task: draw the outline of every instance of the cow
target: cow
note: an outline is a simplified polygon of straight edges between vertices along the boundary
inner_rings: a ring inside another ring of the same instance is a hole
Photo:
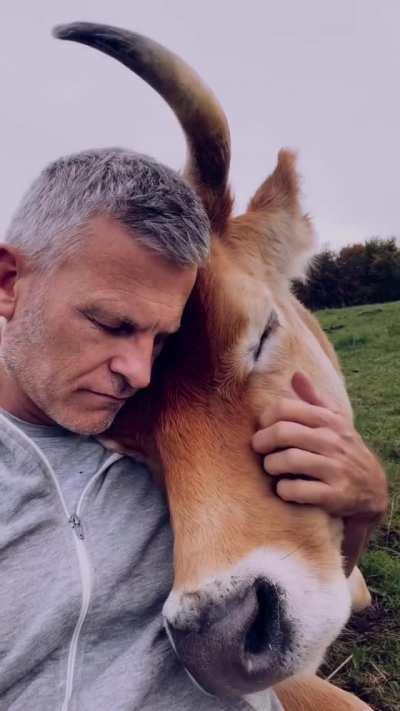
[[[334,403],[337,410],[351,416],[351,407],[335,352],[314,317],[297,301],[291,291],[291,280],[302,273],[315,242],[312,222],[301,210],[295,153],[281,149],[276,168],[257,190],[243,216],[232,216],[233,202],[229,186],[230,138],[226,115],[213,95],[189,66],[167,49],[145,37],[121,29],[88,23],[74,23],[54,28],[56,37],[84,43],[116,58],[154,87],[175,112],[188,142],[188,160],[184,174],[201,197],[209,217],[213,236],[210,260],[201,268],[178,334],[172,337],[155,365],[151,385],[126,404],[101,440],[109,447],[145,460],[167,495],[174,535],[174,584],[162,611],[172,646],[193,679],[209,694],[246,697],[255,708],[262,708],[263,690],[273,686],[287,711],[368,709],[363,702],[315,676],[324,654],[349,617],[352,597],[358,609],[369,602],[369,593],[358,569],[346,579],[341,551],[343,523],[314,507],[289,504],[278,497],[249,442],[259,417],[281,397],[296,397],[290,383],[295,370],[311,375],[318,391]]]

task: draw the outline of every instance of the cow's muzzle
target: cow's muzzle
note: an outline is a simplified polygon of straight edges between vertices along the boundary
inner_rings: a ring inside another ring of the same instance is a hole
[[[262,578],[258,578],[249,586],[236,589],[234,595],[226,595],[226,591],[216,590],[213,599],[201,592],[183,594],[180,598],[179,610],[173,616],[173,621],[168,619],[168,607],[165,611],[165,623],[172,644],[178,656],[191,676],[204,691],[219,696],[241,696],[269,687],[288,675],[288,661],[292,640],[292,627],[287,619],[284,593],[277,586]]]

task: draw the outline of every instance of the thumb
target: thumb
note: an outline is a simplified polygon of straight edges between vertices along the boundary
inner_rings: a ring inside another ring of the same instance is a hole
[[[330,408],[330,404],[318,395],[310,378],[303,372],[298,371],[293,374],[291,381],[292,388],[299,398],[308,403],[314,405]]]

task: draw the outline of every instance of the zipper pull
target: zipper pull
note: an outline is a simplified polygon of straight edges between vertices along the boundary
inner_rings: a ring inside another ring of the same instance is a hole
[[[79,539],[83,540],[85,538],[84,537],[81,520],[77,514],[72,514],[69,518],[68,520]]]

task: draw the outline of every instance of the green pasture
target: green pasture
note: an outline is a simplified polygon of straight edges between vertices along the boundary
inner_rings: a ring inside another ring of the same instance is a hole
[[[374,535],[360,565],[373,596],[373,606],[363,613],[353,616],[344,632],[331,649],[321,673],[325,678],[332,674],[332,681],[347,690],[352,691],[378,711],[400,711],[400,302],[319,311],[316,315],[339,355],[356,416],[356,426],[371,448],[377,453],[384,465],[390,482],[391,500],[386,519]]]

